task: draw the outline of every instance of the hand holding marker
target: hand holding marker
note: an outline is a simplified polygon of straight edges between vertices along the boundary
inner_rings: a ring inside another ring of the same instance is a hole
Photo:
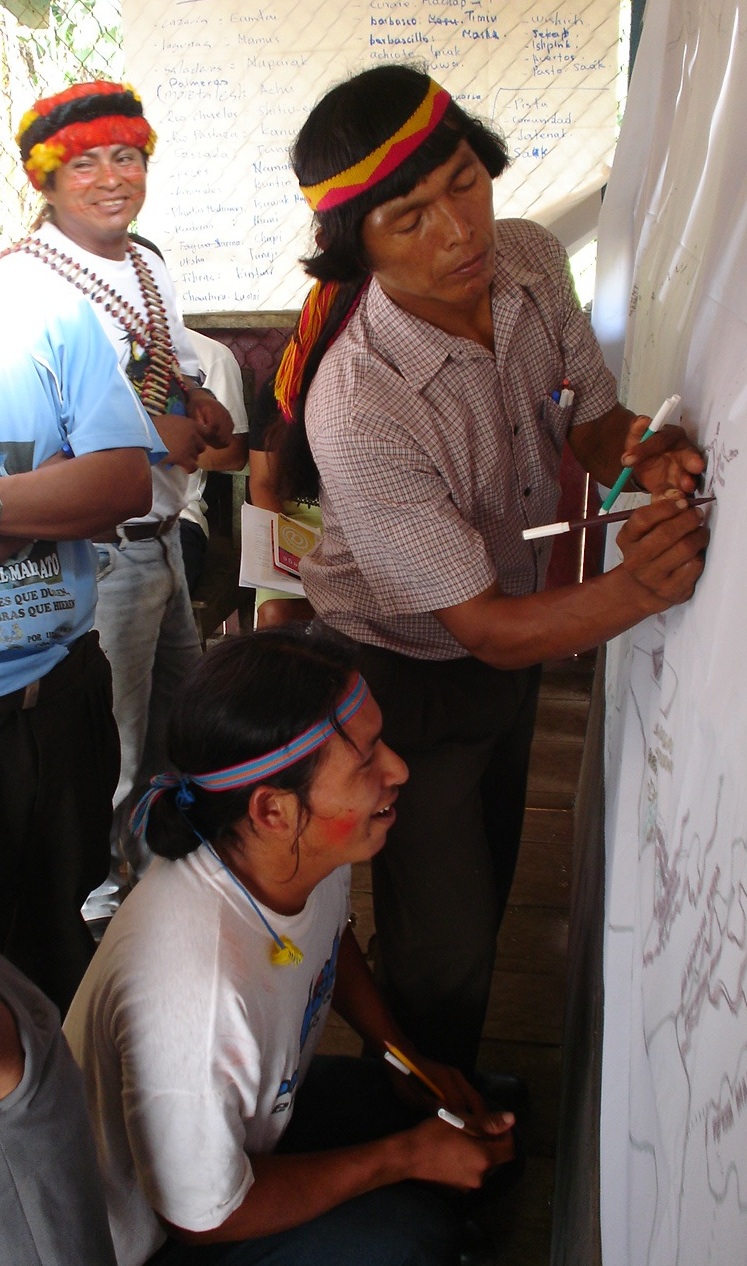
[[[422,1084],[438,1098],[443,1101],[444,1095],[438,1086],[404,1054],[393,1044],[386,1042],[387,1049],[383,1058],[405,1075],[414,1074]],[[436,1112],[439,1118],[458,1129],[463,1129],[465,1125],[464,1119],[451,1113],[446,1108],[442,1107]]]
[[[678,395],[673,395],[665,400],[641,438],[641,443],[662,428],[670,416],[678,407],[682,398]],[[633,465],[624,468],[600,507],[599,515],[607,514],[633,473]]]
[[[620,475],[601,506],[598,515],[567,521],[561,521],[523,530],[522,535],[524,540],[533,540],[607,523],[624,521],[633,514],[633,510],[622,511],[611,514],[607,513],[632,474],[633,466],[623,468]],[[681,402],[680,395],[674,395],[665,400],[641,438],[641,443],[660,429]],[[693,498],[690,503],[695,507],[716,501],[714,496],[699,498]]]
[[[385,1040],[386,1051],[383,1058],[405,1075],[414,1074],[424,1087],[443,1103],[445,1096],[439,1087],[407,1056],[398,1047]],[[459,1130],[465,1129],[466,1123],[464,1119],[441,1106],[435,1115],[446,1123]],[[508,1115],[503,1113],[504,1122],[508,1121]],[[490,1135],[480,1135],[487,1140]],[[514,1119],[513,1114],[510,1114],[512,1122]]]
[[[569,521],[559,521],[554,523],[522,530],[522,536],[524,540],[534,540],[598,526],[605,526],[611,523],[622,522],[630,518],[637,510],[629,509],[604,515],[600,514]],[[712,503],[717,499],[713,495],[699,498],[688,498],[690,506],[696,507]]]

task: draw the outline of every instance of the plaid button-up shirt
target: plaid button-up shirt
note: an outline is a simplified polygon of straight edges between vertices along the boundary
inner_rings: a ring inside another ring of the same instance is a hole
[[[563,443],[571,426],[601,417],[617,402],[614,378],[607,370],[585,314],[579,308],[563,247],[546,230],[526,220],[499,221],[493,288],[494,353],[468,339],[452,336],[396,307],[373,280],[355,316],[322,361],[307,399],[306,420],[311,449],[320,472],[324,535],[320,547],[302,562],[303,583],[317,612],[331,626],[356,639],[418,658],[441,660],[464,656],[465,651],[431,613],[477,596],[496,581],[507,595],[525,595],[543,586],[552,541],[524,542],[521,529],[554,520],[559,492],[558,475]],[[573,404],[562,408],[552,397],[566,378],[575,394]]]

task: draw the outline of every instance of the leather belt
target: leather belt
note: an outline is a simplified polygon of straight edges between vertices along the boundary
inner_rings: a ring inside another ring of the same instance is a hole
[[[97,542],[117,544],[123,540],[131,542],[148,541],[158,539],[170,530],[176,523],[179,517],[178,513],[158,522],[149,522],[119,525],[112,533],[98,536]]]

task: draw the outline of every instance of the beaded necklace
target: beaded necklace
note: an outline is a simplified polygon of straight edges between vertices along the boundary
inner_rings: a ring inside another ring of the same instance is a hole
[[[146,261],[130,241],[125,248],[134,269],[147,314],[146,319],[110,285],[76,260],[32,235],[0,252],[0,259],[9,254],[21,252],[39,260],[73,285],[95,303],[99,303],[126,332],[131,342],[131,358],[126,370],[147,411],[153,415],[167,413],[169,401],[175,396],[185,397],[187,390],[171,339],[166,311],[155,280]],[[135,350],[135,344],[140,350],[140,355]]]

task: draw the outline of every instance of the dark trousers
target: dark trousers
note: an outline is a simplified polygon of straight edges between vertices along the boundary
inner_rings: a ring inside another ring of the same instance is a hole
[[[76,642],[67,657],[39,681],[36,700],[23,690],[0,698],[0,950],[53,1000],[64,1014],[96,947],[79,912],[84,899],[107,876],[113,795],[119,772],[119,740],[112,713],[111,674],[96,633],[89,633]]]
[[[360,647],[361,669],[383,713],[383,739],[407,762],[411,775],[397,802],[397,820],[382,851],[372,860],[378,967],[381,985],[401,1026],[422,1052],[462,1068],[468,1075],[474,1068],[491,985],[496,939],[514,873],[522,829],[528,764],[540,677],[540,666],[512,672],[498,671],[472,658],[443,662],[418,661],[367,645]]]
[[[424,1184],[402,1182],[356,1197],[298,1227],[277,1234],[231,1244],[189,1247],[170,1241],[150,1261],[156,1266],[455,1266],[459,1258],[459,1216],[439,1191]],[[295,1102],[293,1118],[278,1150],[289,1153],[312,1152],[366,1142],[411,1126],[418,1119],[396,1099],[390,1087],[383,1062],[338,1057],[316,1057]]]
[[[190,597],[193,597],[203,572],[208,543],[208,539],[199,524],[180,518],[179,523],[179,532],[186,578]]]

